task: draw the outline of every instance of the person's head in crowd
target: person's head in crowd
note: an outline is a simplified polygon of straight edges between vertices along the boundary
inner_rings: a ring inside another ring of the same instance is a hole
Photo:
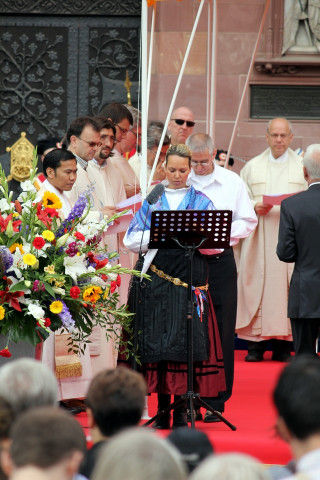
[[[63,149],[53,149],[47,153],[43,161],[43,171],[45,176],[51,185],[52,185],[60,192],[71,190],[77,178],[77,164],[75,156],[71,151]]]
[[[96,152],[94,156],[95,160],[101,165],[104,161],[113,155],[112,151],[114,147],[117,143],[116,136],[116,129],[113,123],[109,120],[103,117],[96,117],[96,119],[100,124],[101,129],[100,132],[100,138],[101,146]]]
[[[116,128],[116,137],[118,144],[127,137],[128,132],[130,128],[133,124],[133,118],[131,113],[126,106],[120,103],[114,102],[103,107],[99,113],[99,116],[105,117],[107,119],[111,120],[114,124]]]
[[[130,153],[133,150],[138,148],[141,144],[141,112],[136,108],[130,105],[124,104],[131,114],[133,119],[133,123],[126,136],[117,146],[117,148],[120,152],[122,154]]]
[[[77,473],[86,448],[86,439],[83,430],[78,421],[67,412],[55,407],[42,407],[21,414],[14,423],[11,429],[11,444],[8,450],[2,452],[1,458],[3,469],[9,477],[17,471],[23,471],[24,468],[35,467],[45,472],[50,480],[71,480],[76,472]]]
[[[119,368],[104,370],[98,373],[92,380],[89,386],[86,398],[88,421],[92,433],[92,437],[94,442],[111,436],[121,430],[138,425],[142,415],[147,391],[145,381],[142,375],[130,369],[123,367],[117,367]]]
[[[223,167],[225,167],[225,164],[227,156],[227,152],[228,151],[224,150],[217,149],[215,159],[215,163],[220,166]],[[231,170],[233,165],[234,165],[234,160],[231,155],[228,160],[228,164],[226,167],[227,168]]]
[[[10,437],[10,430],[14,420],[14,416],[11,408],[7,401],[0,397],[0,455],[3,450],[9,448],[11,442]],[[3,470],[0,461],[0,480],[6,480],[7,476]]]
[[[303,159],[303,166],[304,176],[308,184],[308,185],[315,182],[320,182],[320,144],[313,144],[308,146],[304,154]]]
[[[168,126],[168,130],[170,133],[171,139],[171,144],[184,144],[189,136],[193,133],[193,129],[195,124],[193,112],[188,108],[184,106],[177,108],[173,110]]]
[[[212,138],[208,134],[198,133],[192,135],[187,139],[186,144],[190,149],[192,153],[192,158],[191,165],[195,174],[201,176],[206,175],[210,175],[214,170],[214,159],[216,155],[216,150]]]
[[[173,431],[167,438],[180,452],[189,472],[193,471],[202,461],[214,452],[213,447],[207,435],[203,432],[194,429],[184,428],[180,428]]]
[[[268,122],[266,137],[267,142],[270,148],[272,155],[276,159],[283,155],[287,150],[292,142],[293,136],[292,125],[289,121],[284,118],[274,118]]]
[[[163,132],[164,125],[160,122],[154,123],[149,124],[147,132],[147,162],[150,167],[154,166],[153,165],[158,148]],[[170,144],[170,140],[167,134],[164,137],[163,143],[161,148],[160,153],[158,160],[158,163],[164,163],[166,155],[168,149]]]
[[[67,132],[67,139],[68,149],[83,160],[88,162],[88,161],[92,160],[96,152],[101,147],[100,136],[100,124],[94,117],[83,116],[77,118],[71,122]]]
[[[42,162],[46,154],[50,151],[57,148],[61,148],[60,140],[56,137],[48,137],[46,138],[38,141],[37,144],[37,154],[39,155]]]
[[[167,187],[171,189],[176,189],[185,188],[187,184],[188,177],[190,173],[191,169],[191,151],[186,145],[182,144],[175,144],[170,146],[168,150],[167,149],[165,164],[165,172],[168,183]]]
[[[140,429],[136,428],[121,433],[112,438],[102,449],[96,466],[93,473],[92,480],[104,480],[107,478],[114,480],[122,480],[126,478],[133,480],[186,480],[186,469],[182,459],[178,451],[166,440],[155,436],[154,433],[146,429]]]
[[[276,427],[279,434],[289,444],[296,459],[308,452],[320,448],[320,361],[317,356],[307,355],[301,355],[296,358],[289,364],[285,367],[281,373],[273,393],[273,397],[278,415]]]
[[[223,454],[211,455],[206,459],[193,471],[189,477],[190,480],[270,480],[270,477],[264,469],[262,464],[252,457],[244,454],[231,453],[229,454]]]
[[[56,378],[53,372],[45,365],[38,361],[28,358],[20,358],[12,361],[0,368],[0,395],[9,405],[15,417],[24,411],[35,407],[46,406],[53,406],[57,404],[58,396],[58,387]]]

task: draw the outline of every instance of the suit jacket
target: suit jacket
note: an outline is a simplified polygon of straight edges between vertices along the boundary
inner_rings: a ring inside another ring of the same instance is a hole
[[[320,231],[320,184],[313,184],[305,191],[291,197],[283,201],[281,205],[279,232],[277,251],[278,258],[285,262],[295,262],[295,265],[290,285],[288,305],[288,316],[291,318],[320,318],[320,251],[319,247]]]

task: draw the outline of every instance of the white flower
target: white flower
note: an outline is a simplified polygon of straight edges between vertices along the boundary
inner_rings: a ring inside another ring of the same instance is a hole
[[[30,180],[26,180],[20,184],[23,191],[26,192],[30,192],[34,193],[38,191],[36,189]]]
[[[115,281],[117,279],[118,273],[114,273],[110,272],[111,273],[107,273],[108,278],[112,281]],[[109,264],[108,263],[105,267],[106,269],[110,269],[114,267],[113,266]]]
[[[45,317],[45,312],[42,307],[34,303],[30,303],[27,308],[28,310],[27,314],[31,315],[36,319],[38,320]]]
[[[66,275],[70,275],[74,282],[77,283],[77,276],[87,272],[87,269],[85,263],[85,254],[79,255],[81,256],[76,255],[73,257],[65,257],[63,262],[65,267],[65,273]]]
[[[55,293],[61,295],[65,295],[65,289],[58,287],[54,287],[52,288]]]
[[[10,210],[11,207],[5,198],[2,198],[0,201],[0,211],[3,212]]]

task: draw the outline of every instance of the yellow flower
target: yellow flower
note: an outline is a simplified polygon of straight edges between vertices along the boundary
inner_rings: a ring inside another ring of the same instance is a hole
[[[62,208],[62,204],[58,196],[52,192],[46,191],[43,196],[42,201],[45,208],[61,209]]]
[[[83,292],[83,299],[86,301],[92,302],[93,303],[99,300],[101,293],[102,295],[102,290],[100,287],[94,286],[92,286],[88,288]]]
[[[24,252],[23,247],[22,249],[23,245],[18,243],[13,243],[9,248],[9,249],[12,254],[17,250],[15,249],[19,249],[21,254],[25,253]]]
[[[63,277],[59,277],[54,279],[54,283],[56,287],[61,287],[65,285],[65,279]]]
[[[35,265],[37,262],[37,258],[32,254],[25,254],[23,257],[23,262],[28,265],[31,266]]]
[[[103,299],[107,299],[108,296],[110,291],[110,287],[107,287],[105,290],[105,292],[103,298]]]
[[[42,237],[46,240],[50,242],[52,242],[55,238],[55,236],[53,232],[49,230],[44,230],[42,233]]]
[[[55,269],[54,265],[50,265],[46,267],[44,267],[44,271],[49,274],[55,274]]]
[[[0,306],[0,320],[3,320],[5,315],[5,311],[4,307]]]
[[[63,303],[60,301],[56,301],[52,302],[49,308],[52,313],[57,314],[61,313],[61,312],[63,308]]]

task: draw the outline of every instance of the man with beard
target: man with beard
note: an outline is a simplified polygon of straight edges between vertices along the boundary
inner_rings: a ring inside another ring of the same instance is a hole
[[[96,195],[103,206],[103,212],[110,217],[116,213],[115,205],[126,199],[126,193],[121,175],[116,167],[110,162],[110,157],[113,155],[112,150],[116,142],[116,128],[112,122],[102,117],[98,117],[94,119],[100,126],[100,141],[101,145],[95,153],[92,161],[88,163],[87,172],[89,180],[95,187],[95,191]],[[107,339],[99,327],[95,327],[91,337],[90,352],[93,371],[96,373],[103,367],[116,368],[116,363],[117,353],[115,350],[115,345],[111,338]],[[101,242],[108,245],[108,252],[116,251],[120,253],[120,263],[124,264],[121,258],[122,250],[121,234],[114,234],[108,235],[106,231]],[[119,289],[120,300],[120,304],[126,303],[127,295],[127,287],[124,282]]]

